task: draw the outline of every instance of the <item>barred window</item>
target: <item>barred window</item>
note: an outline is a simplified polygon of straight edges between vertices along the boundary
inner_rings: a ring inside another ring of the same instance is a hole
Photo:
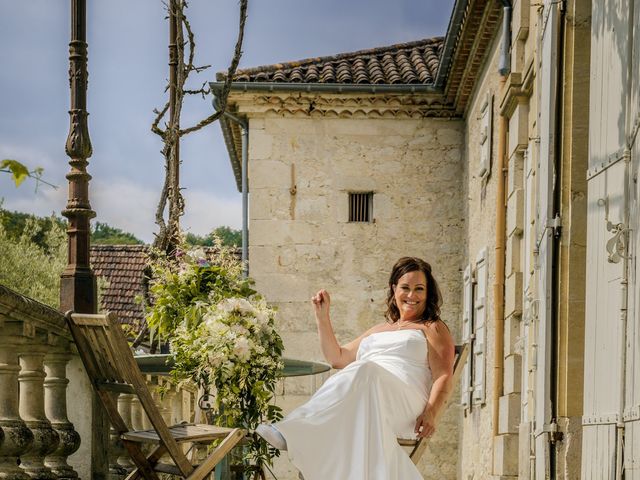
[[[372,222],[373,218],[373,192],[362,192],[358,193],[349,193],[349,222]]]

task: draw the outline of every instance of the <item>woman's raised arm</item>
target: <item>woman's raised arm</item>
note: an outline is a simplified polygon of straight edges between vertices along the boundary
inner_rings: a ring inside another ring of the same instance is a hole
[[[342,346],[339,345],[334,333],[330,318],[330,295],[326,290],[322,289],[316,295],[312,297],[320,342],[321,350],[325,359],[334,368],[340,369],[355,361],[358,348],[361,341],[367,334],[366,332],[354,340]]]

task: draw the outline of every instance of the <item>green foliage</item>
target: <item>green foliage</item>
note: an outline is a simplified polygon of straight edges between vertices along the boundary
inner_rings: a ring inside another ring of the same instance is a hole
[[[241,277],[242,266],[229,247],[225,247],[218,243],[216,259],[209,259],[202,248],[187,250],[187,246],[177,249],[175,257],[156,253],[157,260],[151,264],[153,280],[149,289],[153,299],[153,307],[147,312],[146,319],[152,333],[169,339],[183,320],[191,327],[198,323],[202,315],[202,308],[211,303],[216,303],[225,298],[234,297],[250,297],[257,293],[252,288],[252,281]]]
[[[51,229],[53,224],[66,231],[67,223],[66,219],[52,215],[48,217],[40,217],[27,213],[3,210],[0,210],[0,222],[4,227],[8,236],[17,241],[21,236],[25,229],[28,220],[34,222],[37,226],[33,241],[42,248],[46,248],[45,239],[46,235]],[[130,233],[104,223],[96,222],[91,232],[91,244],[98,244],[116,245],[128,244],[143,244],[143,242]]]
[[[11,174],[17,188],[30,174],[28,168],[21,163],[15,160],[5,159],[0,162],[0,170]]]
[[[91,234],[91,241],[93,244],[112,245],[128,245],[143,244],[144,242],[140,240],[132,234],[115,227],[112,227],[105,223],[96,222]]]
[[[48,217],[41,217],[21,212],[9,211],[0,209],[0,222],[3,226],[5,230],[5,235],[12,240],[17,242],[21,238],[27,227],[27,223],[34,224],[30,227],[31,233],[31,240],[38,246],[48,252],[49,251],[46,239],[47,235],[53,228],[65,231],[67,227],[67,223],[65,219],[52,215]]]
[[[43,180],[42,177],[44,170],[42,167],[38,167],[30,171],[26,166],[17,160],[7,159],[0,160],[0,172],[9,173],[11,176],[17,188],[23,183],[26,178],[33,178],[36,182],[36,191],[40,183],[43,183],[57,190],[57,186]]]
[[[280,408],[271,404],[278,376],[283,367],[281,359],[283,347],[282,341],[275,329],[275,313],[253,289],[251,280],[242,278],[242,264],[233,252],[234,248],[223,246],[219,239],[213,243],[217,254],[211,257],[201,248],[180,247],[171,257],[157,253],[151,267],[153,272],[150,290],[153,300],[145,318],[153,334],[170,339],[175,365],[171,375],[176,383],[188,381],[198,384],[215,399],[216,424],[226,426],[236,426],[253,429],[262,421],[275,421],[281,418]],[[265,463],[270,464],[278,452],[256,437],[244,449],[244,458],[252,463],[255,470]]]
[[[34,217],[29,216],[24,219],[24,225],[19,234],[15,230],[11,233],[4,227],[4,221],[0,221],[0,279],[0,283],[23,294],[55,308],[59,307],[59,292],[60,276],[66,264],[66,234],[65,229],[54,216],[50,218],[48,223],[40,222]],[[4,219],[5,211],[0,210],[0,218]],[[43,227],[48,224],[48,228]]]
[[[220,226],[216,228],[209,234],[205,236],[201,236],[190,233],[186,233],[186,243],[190,245],[199,246],[214,246],[216,239],[220,239],[223,245],[234,247],[240,247],[242,243],[242,234],[241,230],[233,229],[227,226]]]

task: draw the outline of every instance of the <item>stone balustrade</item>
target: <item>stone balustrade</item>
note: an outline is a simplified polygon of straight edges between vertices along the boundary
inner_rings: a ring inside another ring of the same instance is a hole
[[[76,352],[63,315],[58,311],[0,285],[0,480],[61,479],[91,478],[92,405],[91,385]],[[148,376],[147,380],[152,393],[164,385],[165,394],[153,393],[168,424],[194,420],[196,390],[185,387],[178,389],[167,384],[166,377]],[[120,394],[117,398],[118,409],[125,422],[135,429],[151,428],[136,395]],[[108,455],[110,480],[122,479],[134,467],[116,436],[111,434],[111,443]]]
[[[67,366],[74,356],[72,342],[63,315],[54,309],[0,286],[0,479],[6,480],[39,479],[78,479],[78,474],[69,464],[67,460],[80,447],[80,436],[68,418],[67,410]]]

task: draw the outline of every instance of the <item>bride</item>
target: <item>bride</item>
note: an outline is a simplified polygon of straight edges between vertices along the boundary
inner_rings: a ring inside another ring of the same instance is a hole
[[[260,425],[256,431],[272,445],[288,452],[292,462],[308,480],[419,480],[423,478],[396,439],[429,437],[433,434],[452,388],[454,344],[448,328],[440,318],[441,296],[429,264],[416,257],[403,257],[394,265],[389,280],[386,320],[368,330],[351,342],[340,346],[335,337],[330,318],[330,296],[326,290],[321,290],[312,298],[322,353],[331,366],[341,370],[327,380],[309,401],[273,425]]]

